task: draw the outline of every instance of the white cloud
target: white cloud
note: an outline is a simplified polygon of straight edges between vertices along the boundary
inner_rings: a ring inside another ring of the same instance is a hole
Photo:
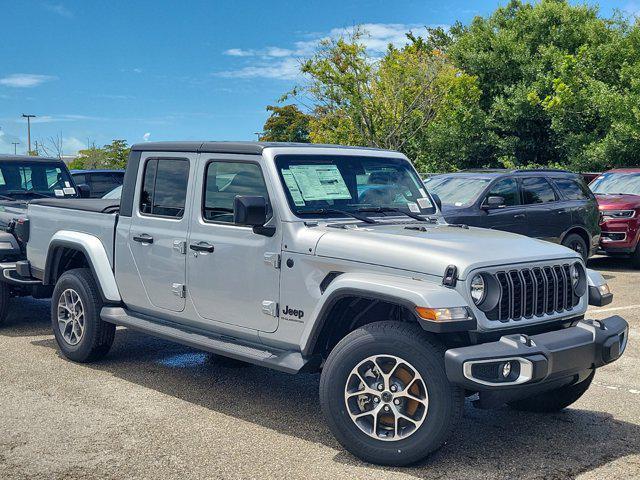
[[[18,143],[16,150],[18,154],[24,153],[25,148],[22,143],[19,137],[11,134],[6,133],[4,130],[0,130],[0,153],[10,154],[14,154],[14,148],[13,141]]]
[[[56,80],[58,77],[47,75],[18,73],[17,73],[0,78],[0,85],[17,88],[28,88],[38,86],[48,81]]]
[[[248,64],[237,69],[217,72],[213,75],[226,78],[266,78],[288,80],[294,79],[300,76],[299,68],[301,60],[312,55],[321,40],[338,38],[353,32],[353,28],[335,28],[323,34],[309,34],[309,40],[295,42],[291,48],[270,46],[259,49],[251,49],[231,48],[222,53],[234,57],[245,58]],[[375,57],[383,55],[390,44],[396,47],[401,47],[407,43],[406,33],[421,28],[420,24],[388,24],[371,23],[360,25],[365,34],[360,41],[371,55]]]
[[[62,148],[65,155],[76,155],[79,150],[86,149],[87,145],[82,141],[75,137],[64,137],[62,143]]]
[[[43,4],[43,7],[47,10],[60,16],[67,18],[73,18],[73,12],[61,4]]]
[[[144,133],[143,137],[142,135],[143,141],[148,142],[150,138],[151,134],[150,132],[146,132],[148,133]]]

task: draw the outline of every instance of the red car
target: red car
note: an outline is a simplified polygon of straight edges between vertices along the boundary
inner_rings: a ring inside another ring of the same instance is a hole
[[[640,240],[640,168],[626,168],[607,171],[596,178],[589,186],[596,196],[602,216],[600,226],[602,230],[600,246],[605,254],[631,256],[634,267],[640,268],[640,249],[638,245]]]

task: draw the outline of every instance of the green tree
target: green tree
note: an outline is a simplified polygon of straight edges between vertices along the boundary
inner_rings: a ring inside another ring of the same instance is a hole
[[[262,134],[260,141],[281,142],[294,142],[309,143],[309,124],[311,116],[301,111],[296,105],[291,104],[282,106],[267,106],[267,111],[272,112],[264,125]]]
[[[99,148],[94,145],[87,149],[78,151],[79,156],[69,164],[69,169],[98,169],[102,168],[119,169],[125,168],[127,163],[128,157],[130,150],[125,140],[115,139],[112,143]]]
[[[420,37],[408,36],[409,44],[401,49],[390,46],[383,58],[371,58],[362,42],[366,31],[356,29],[351,35],[341,38],[321,41],[316,53],[302,65],[302,72],[310,79],[307,84],[293,90],[293,95],[311,97],[314,106],[313,115],[310,121],[310,137],[313,142],[371,146],[402,151],[415,161],[419,168],[434,171],[455,168],[456,163],[475,162],[482,132],[482,112],[479,106],[480,91],[474,78],[454,67],[442,52]],[[447,133],[447,127],[454,129]]]

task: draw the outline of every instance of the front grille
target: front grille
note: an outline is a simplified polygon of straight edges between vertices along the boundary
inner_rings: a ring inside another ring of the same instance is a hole
[[[500,295],[499,300],[495,308],[485,313],[489,320],[500,321],[504,322],[537,316],[550,315],[570,311],[579,304],[579,297],[575,294],[570,277],[570,268],[569,264],[511,270],[499,271],[493,274],[500,289]]]

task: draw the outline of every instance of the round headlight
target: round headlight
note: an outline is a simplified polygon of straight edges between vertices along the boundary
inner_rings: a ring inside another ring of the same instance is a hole
[[[482,275],[478,274],[472,278],[470,286],[470,290],[471,296],[473,300],[476,305],[480,304],[485,299],[486,293],[485,283]]]
[[[580,280],[580,271],[576,264],[575,263],[570,266],[570,276],[573,288],[575,289],[578,284]]]

